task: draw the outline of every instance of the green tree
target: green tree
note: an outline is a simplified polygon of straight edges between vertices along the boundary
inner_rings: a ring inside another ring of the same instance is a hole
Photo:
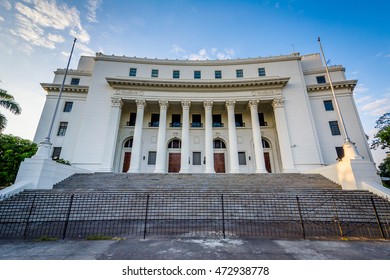
[[[36,153],[37,149],[37,145],[29,140],[23,139],[19,137],[11,135],[0,134],[0,186],[8,186],[14,183],[21,162],[26,158],[30,158]]]
[[[384,159],[384,160],[378,167],[380,171],[380,175],[381,177],[385,177],[390,178],[390,158],[389,156]],[[386,187],[390,188],[390,181],[383,181],[383,183]]]
[[[374,138],[371,144],[371,148],[376,149],[379,147],[382,149],[385,149],[390,147],[390,113],[385,113],[384,115],[379,118],[376,122],[376,124],[375,128],[379,129],[377,133],[374,136]]]
[[[17,115],[21,113],[21,109],[19,105],[14,99],[13,95],[8,94],[6,90],[0,89],[0,107],[3,107],[7,109],[13,113]],[[5,116],[0,112],[0,133],[4,130],[7,124],[7,120]]]

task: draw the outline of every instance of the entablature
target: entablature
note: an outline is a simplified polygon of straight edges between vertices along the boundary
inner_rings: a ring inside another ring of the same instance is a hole
[[[89,87],[90,86],[74,85],[64,85],[63,91],[66,92],[86,93],[88,93]],[[61,87],[61,85],[60,84],[46,83],[41,83],[42,88],[46,91],[49,92],[59,92]]]
[[[344,81],[332,82],[334,89],[349,89],[351,94],[357,83],[357,80],[348,80]],[[307,90],[308,92],[323,91],[327,91],[331,89],[330,84],[331,83],[325,83],[323,84],[319,84],[309,85],[307,86]]]

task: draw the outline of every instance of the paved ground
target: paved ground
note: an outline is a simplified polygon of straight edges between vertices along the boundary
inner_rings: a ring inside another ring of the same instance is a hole
[[[209,259],[214,260],[233,259],[252,260],[291,260],[295,259],[308,260],[327,260],[340,259],[355,260],[359,259],[366,260],[372,259],[377,260],[383,259],[390,260],[390,241],[318,241],[300,240],[294,241],[288,240],[247,239],[235,238],[227,239],[204,237],[206,238],[194,237],[177,238],[165,237],[159,237],[150,239],[104,240],[92,241],[80,240],[34,241],[8,240],[0,240],[0,260],[92,260],[96,259],[105,260],[183,260],[191,259],[196,260]]]

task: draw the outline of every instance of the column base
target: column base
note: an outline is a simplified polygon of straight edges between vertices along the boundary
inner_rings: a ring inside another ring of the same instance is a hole
[[[258,169],[260,170],[256,170],[255,173],[270,173],[265,169]]]

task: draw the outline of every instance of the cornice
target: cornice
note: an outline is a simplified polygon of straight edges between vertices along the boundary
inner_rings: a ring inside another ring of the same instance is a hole
[[[226,80],[214,81],[216,80],[202,80],[198,81],[190,80],[154,80],[123,78],[116,78],[106,77],[108,84],[115,89],[127,89],[148,88],[170,90],[185,90],[189,91],[198,90],[227,90],[234,91],[246,89],[280,89],[287,85],[290,78],[288,77],[278,77],[268,78],[248,79]]]
[[[293,53],[288,55],[274,56],[265,57],[237,59],[215,60],[184,60],[160,59],[154,58],[156,59],[145,58],[131,57],[123,56],[107,55],[100,53],[96,53],[95,61],[103,61],[118,62],[131,63],[146,64],[161,65],[184,66],[213,66],[234,65],[255,64],[271,62],[275,62],[297,60],[301,60],[301,57],[299,53]]]
[[[357,80],[345,80],[347,81],[343,81],[333,82],[333,85],[334,89],[350,89],[351,93],[355,87],[357,83]],[[329,82],[324,84],[320,84],[308,85],[307,87],[307,91],[309,92],[324,91],[331,90]]]
[[[90,86],[72,85],[64,85],[63,91],[66,92],[86,93],[88,93],[89,87]],[[61,87],[61,85],[59,84],[45,83],[41,83],[42,88],[46,91],[49,92],[59,92]]]
[[[303,71],[304,75],[321,74],[325,74],[326,72],[326,71],[325,67],[320,67],[322,68],[318,68],[308,69]],[[336,66],[332,66],[328,67],[329,72],[338,72],[340,71],[345,72],[345,67],[344,67],[340,65],[334,65]]]
[[[86,76],[92,76],[92,72],[79,70],[71,69],[68,70],[68,75]],[[66,69],[56,69],[58,70],[54,71],[54,74],[59,75],[65,75],[65,73]]]

